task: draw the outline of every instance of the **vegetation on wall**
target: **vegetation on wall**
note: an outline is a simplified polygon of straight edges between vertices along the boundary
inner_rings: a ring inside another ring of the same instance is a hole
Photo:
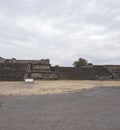
[[[87,60],[83,58],[79,58],[78,61],[74,61],[73,65],[74,67],[78,67],[90,65],[94,65],[92,63],[88,63],[88,61]]]

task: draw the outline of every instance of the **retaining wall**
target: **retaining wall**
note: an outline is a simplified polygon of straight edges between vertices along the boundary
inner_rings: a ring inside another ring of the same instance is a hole
[[[101,79],[105,80],[106,78],[106,80],[111,79],[111,72],[110,72],[103,66],[94,66],[90,67],[86,66],[84,67],[77,68],[73,67],[52,67],[52,72],[53,70],[55,74],[56,73],[58,77],[58,79],[71,79],[86,80],[94,80]]]
[[[57,67],[59,66],[54,67],[49,63],[49,59],[35,60],[21,60],[11,59],[13,60],[8,59],[8,60],[1,58],[0,67],[0,81],[20,81],[27,79],[25,78],[42,79],[60,79],[67,80],[65,79],[78,80],[112,80],[117,79],[115,80],[120,80],[120,65],[103,65],[86,66],[78,68],[74,67]]]

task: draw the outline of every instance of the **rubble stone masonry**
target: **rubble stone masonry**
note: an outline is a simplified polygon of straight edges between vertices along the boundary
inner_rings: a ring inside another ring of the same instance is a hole
[[[64,80],[68,79],[73,80],[120,80],[120,65],[102,65],[84,66],[79,68],[73,67],[63,67],[55,66],[57,67],[51,66],[49,59],[33,60],[18,60],[14,58],[10,59],[5,59],[1,57],[0,58],[0,81],[21,81],[26,79],[27,78],[32,78],[36,80],[50,79],[51,80],[61,79]]]

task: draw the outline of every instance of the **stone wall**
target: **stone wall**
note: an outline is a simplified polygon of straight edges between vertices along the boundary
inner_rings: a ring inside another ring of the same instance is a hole
[[[110,80],[111,78],[111,73],[103,66],[86,66],[78,68],[72,67],[52,67],[52,71],[58,76],[58,79],[71,79],[75,80],[73,79],[77,80],[75,79],[80,80],[96,80],[100,79],[105,80]]]
[[[42,65],[47,64],[49,64],[49,59],[33,60],[18,60],[15,58],[9,59],[5,59],[1,57],[0,58],[0,63],[15,63],[28,64],[44,64]]]
[[[106,65],[107,70],[112,73],[112,75],[116,78],[114,79],[120,80],[120,65]]]
[[[31,67],[30,71],[29,74],[30,72],[30,77],[34,79],[57,79],[57,78],[56,74],[52,72],[51,67],[51,65],[50,64],[46,64],[47,63],[43,62],[42,63],[42,64],[32,64]],[[45,63],[44,65],[43,63],[44,63]]]
[[[100,65],[90,66],[86,66],[78,68],[72,67],[60,67],[58,66],[54,67],[53,68],[49,62],[49,59],[33,60],[16,60],[15,58],[9,59],[5,59],[0,57],[0,81],[21,81],[26,79],[27,78],[32,78],[36,80],[39,79],[60,79],[67,80],[65,79],[78,80],[112,80],[117,79],[115,80],[120,80],[120,65],[106,65],[104,66]]]
[[[0,63],[0,81],[19,81],[23,80],[24,74],[25,74],[27,65],[26,64],[22,64],[14,63],[15,64],[7,63]]]
[[[56,75],[52,73],[51,68],[51,66],[49,62],[49,59],[33,60],[18,60],[14,58],[10,59],[5,59],[0,57],[0,80],[3,81],[14,81],[25,80],[26,78],[41,79],[56,79]]]

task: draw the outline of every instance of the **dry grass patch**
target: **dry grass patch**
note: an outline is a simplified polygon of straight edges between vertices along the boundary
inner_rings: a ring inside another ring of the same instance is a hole
[[[107,86],[111,86],[109,87],[115,86],[119,86],[120,88],[120,81],[96,81],[80,80],[59,80],[55,81],[35,81],[32,85],[31,83],[17,82],[0,82],[0,95],[32,95],[49,94],[64,93],[68,92],[81,91],[83,89],[89,89],[95,87],[102,86],[100,87]]]

